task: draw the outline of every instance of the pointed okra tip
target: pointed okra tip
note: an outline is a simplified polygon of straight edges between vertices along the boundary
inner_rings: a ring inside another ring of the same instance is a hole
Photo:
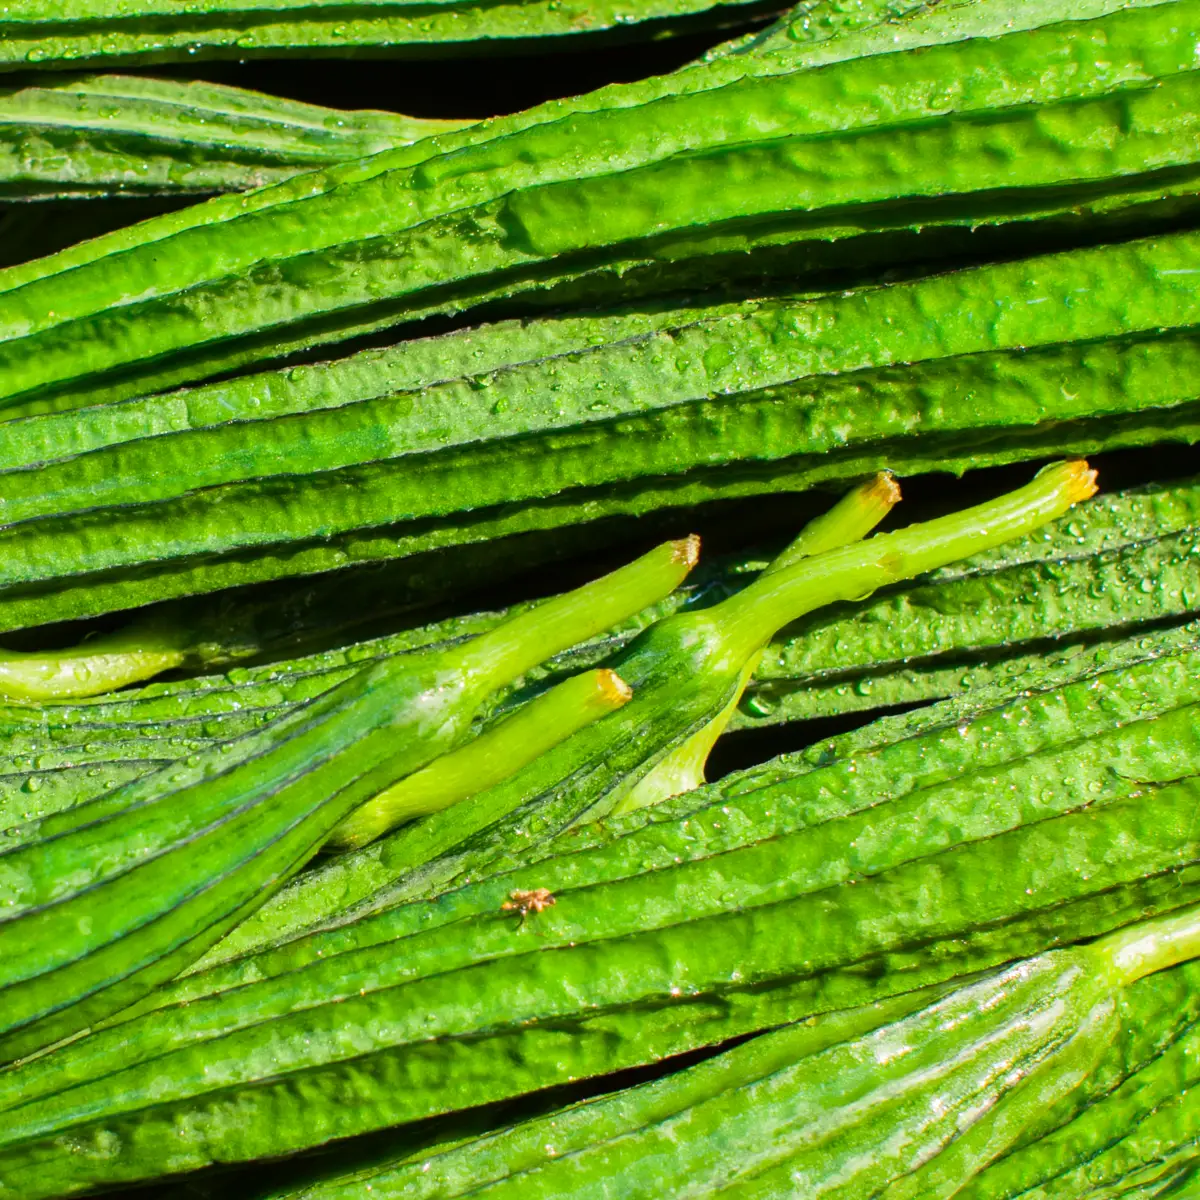
[[[689,570],[695,567],[699,560],[701,540],[699,535],[692,534],[687,537],[672,542],[673,561],[682,564]]]
[[[1039,472],[1039,477],[1052,476],[1061,488],[1066,502],[1071,505],[1085,501],[1094,496],[1098,491],[1097,472],[1085,459],[1076,459],[1053,464]]]
[[[895,475],[889,469],[877,473],[869,482],[867,488],[867,494],[874,502],[889,509],[899,503],[902,498],[900,485]]]
[[[597,686],[603,700],[615,708],[624,705],[633,697],[633,690],[616,672],[609,669],[600,669],[597,673]]]

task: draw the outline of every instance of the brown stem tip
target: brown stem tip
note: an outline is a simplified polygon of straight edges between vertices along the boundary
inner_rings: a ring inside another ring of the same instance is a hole
[[[899,503],[902,498],[900,487],[895,475],[890,471],[883,471],[878,473],[871,479],[868,489],[870,496],[882,504],[890,507]]]
[[[1067,493],[1071,504],[1075,504],[1093,497],[1098,492],[1097,471],[1089,466],[1086,460],[1070,460],[1066,465],[1070,473],[1067,483]]]
[[[633,695],[633,689],[615,672],[609,669],[599,669],[597,673],[597,685],[603,699],[615,707],[621,706],[629,701]]]
[[[699,560],[701,540],[699,535],[691,534],[686,538],[678,540],[672,543],[674,550],[674,561],[685,564],[689,569],[693,568]]]

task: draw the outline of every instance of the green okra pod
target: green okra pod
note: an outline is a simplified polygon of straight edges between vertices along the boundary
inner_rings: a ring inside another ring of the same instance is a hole
[[[1047,672],[1058,660],[1086,658],[1093,648],[1200,613],[1194,563],[1200,555],[1200,486],[1186,481],[1100,495],[1040,532],[863,601],[814,613],[772,640],[731,723],[735,729],[847,713],[976,691],[988,682]],[[0,759],[0,829],[94,796],[123,780],[253,728],[344,680],[364,662],[474,635],[501,622],[505,612],[481,612],[304,657],[141,688],[105,699],[0,709],[6,753]],[[769,562],[768,553],[753,553],[700,569],[670,598],[539,667],[499,704],[503,710],[557,679],[594,667],[656,620],[679,607],[711,602],[745,585]],[[212,643],[208,654],[232,656],[242,643],[243,620],[234,609],[212,629],[184,609],[168,622]],[[317,581],[296,595],[293,604],[317,622],[346,608],[344,588]],[[260,653],[276,636],[265,622],[255,633]],[[262,602],[263,616],[292,628]]]
[[[426,551],[724,497],[829,486],[888,466],[907,474],[1200,437],[1195,391],[1197,302],[1187,274],[1197,253],[1194,233],[1002,264],[819,299],[762,303],[729,309],[547,322],[427,340],[316,369],[253,376],[186,392],[13,421],[1,447],[0,628],[18,628],[247,583],[419,555]]]
[[[0,90],[0,198],[27,200],[239,191],[265,186],[301,172],[376,153],[472,123],[412,118],[386,112],[348,112],[277,98],[244,89],[208,83],[114,75],[69,75]]]
[[[11,6],[0,27],[0,69],[77,68],[83,63],[132,65],[279,56],[336,57],[367,55],[407,58],[529,52],[580,38],[626,41],[663,36],[681,29],[746,25],[763,7],[746,0],[646,0],[630,7],[612,4],[484,3],[461,0],[416,3],[412,0],[376,0],[368,4],[339,0],[315,6],[302,0],[266,5],[245,0],[219,0],[190,8],[157,0],[140,0],[136,6],[119,7],[105,0],[48,7],[33,0]]]
[[[1200,952],[1200,909],[1137,926],[1140,936],[1157,940],[1153,956],[1132,969],[1121,955],[1133,932],[1114,934],[1092,946],[1051,952],[941,994],[913,993],[879,1005],[768,1033],[677,1074],[449,1146],[401,1155],[397,1161],[273,1193],[280,1200],[340,1200],[366,1190],[390,1200],[476,1195],[492,1200],[520,1197],[695,1196],[920,1197],[951,1197],[1036,1120],[1041,1108],[1078,1090],[1118,1036],[1120,1002],[1140,977]]]
[[[845,258],[864,209],[879,214],[870,231],[884,239],[918,225],[964,228],[1044,217],[1062,219],[1090,205],[1131,204],[1144,188],[1194,198],[1195,151],[1194,4],[1180,0],[929,47],[918,57],[900,51],[777,74],[744,58],[729,83],[527,124],[451,134],[261,192],[249,203],[212,202],[186,217],[171,216],[0,274],[7,322],[0,330],[1,401],[8,406],[82,403],[147,393],[320,342],[589,276],[616,275],[621,289],[671,290],[692,270],[685,261],[793,245],[810,270]],[[1097,62],[1091,48],[1097,35],[1105,38],[1107,58]]]
[[[27,1055],[128,1005],[196,959],[307,859],[342,819],[395,781],[414,772],[462,739],[488,693],[545,658],[672,590],[696,561],[695,539],[665,544],[632,564],[565,596],[554,598],[467,642],[366,667],[346,681],[265,727],[66,812],[46,817],[0,853],[0,1058]]]

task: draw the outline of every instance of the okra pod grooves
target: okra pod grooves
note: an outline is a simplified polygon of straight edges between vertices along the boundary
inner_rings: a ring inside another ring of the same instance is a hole
[[[718,695],[724,697],[709,719],[631,784],[619,801],[617,812],[654,804],[702,783],[708,751],[729,718],[767,643],[780,629],[810,612],[836,602],[863,599],[881,587],[916,576],[1034,531],[1095,493],[1095,473],[1081,459],[1045,467],[1028,486],[982,505],[895,532],[860,540],[900,497],[892,478],[883,474],[851,493],[819,522],[814,522],[753,584],[708,610],[676,614],[643,636],[618,665],[639,695],[629,712],[665,704],[643,685],[663,655],[685,655],[693,661],[693,673],[704,678],[703,696],[698,689],[694,697],[699,712]],[[669,674],[660,683],[673,714],[684,710],[681,690]]]
[[[694,538],[659,546],[626,567],[514,617],[471,641],[396,657],[365,668],[341,684],[256,731],[198,754],[181,769],[171,766],[29,828],[12,848],[0,852],[0,1062],[26,1056],[122,1009],[180,972],[262,903],[317,850],[338,823],[397,781],[418,770],[465,738],[487,695],[550,656],[659,600],[679,583],[697,560],[698,542]]]

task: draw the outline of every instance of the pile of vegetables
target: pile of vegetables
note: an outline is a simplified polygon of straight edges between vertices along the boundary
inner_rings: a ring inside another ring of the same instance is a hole
[[[757,2],[611,5],[183,0],[15,0],[0,19],[0,341],[0,1200],[112,1194],[291,1200],[462,1197],[1181,1198],[1200,1194],[1200,473],[1200,0],[806,0],[788,13]],[[416,114],[342,107],[298,84],[346,56],[367,76],[434,57],[494,81],[530,56],[613,66],[604,85],[495,114],[463,111],[439,65]]]

